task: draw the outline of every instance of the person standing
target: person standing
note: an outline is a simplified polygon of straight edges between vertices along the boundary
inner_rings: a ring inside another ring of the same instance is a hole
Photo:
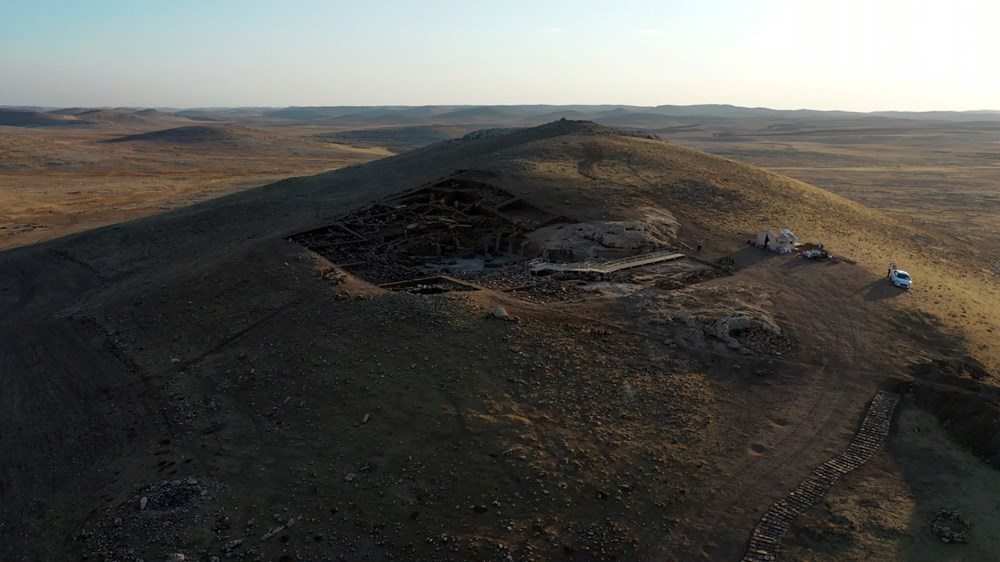
[[[696,253],[700,253],[703,247],[704,241],[703,239],[699,239],[697,242],[697,246]]]

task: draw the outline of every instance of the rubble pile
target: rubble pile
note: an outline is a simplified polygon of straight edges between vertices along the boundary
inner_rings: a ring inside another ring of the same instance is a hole
[[[947,510],[943,510],[938,512],[932,522],[931,529],[932,533],[939,538],[942,543],[967,543],[967,534],[971,526],[966,518],[957,511]]]
[[[95,560],[135,560],[139,558],[134,549],[128,546],[136,537],[141,537],[148,545],[157,545],[169,557],[179,555],[183,558],[188,536],[192,527],[212,528],[217,534],[223,532],[217,520],[223,515],[210,513],[209,507],[223,487],[215,483],[201,481],[192,477],[182,479],[168,480],[157,482],[139,491],[128,499],[100,515],[79,531],[74,539],[85,544],[85,551]]]
[[[764,316],[738,315],[714,319],[704,319],[703,330],[708,334],[717,338],[725,343],[731,349],[738,350],[748,353],[782,354],[792,347],[790,343],[781,333],[780,328]]]

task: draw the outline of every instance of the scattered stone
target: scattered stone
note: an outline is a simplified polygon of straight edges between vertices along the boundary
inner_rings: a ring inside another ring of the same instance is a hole
[[[967,543],[967,534],[971,526],[966,518],[956,511],[942,510],[937,513],[931,524],[931,530],[933,534],[939,538],[941,542],[946,544],[953,543]]]
[[[281,525],[270,528],[260,539],[263,543],[264,542],[286,529],[286,525]]]
[[[511,318],[510,314],[506,310],[504,306],[497,304],[492,308],[491,315],[495,318],[506,320],[510,320]]]
[[[144,496],[140,498],[139,507],[140,511],[144,511],[146,509],[148,502],[148,497]]]

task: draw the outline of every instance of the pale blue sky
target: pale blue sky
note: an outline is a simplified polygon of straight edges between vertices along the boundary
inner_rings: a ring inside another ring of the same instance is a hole
[[[863,110],[1000,109],[1000,34],[993,28],[1000,17],[995,0],[828,0],[620,0],[616,1],[336,0],[104,0],[0,0],[0,105],[191,107],[220,106],[624,103],[639,105],[719,103],[765,107]]]

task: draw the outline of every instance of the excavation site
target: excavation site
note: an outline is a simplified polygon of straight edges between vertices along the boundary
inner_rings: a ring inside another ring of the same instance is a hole
[[[946,236],[798,180],[656,137],[563,118],[538,126],[465,132],[412,150],[266,184],[0,252],[0,560],[157,561],[556,561],[995,560],[1000,475],[997,283],[966,233]],[[165,137],[132,132],[126,141],[99,145],[148,158]],[[259,149],[278,137],[227,127],[227,159],[238,146]],[[271,132],[309,107],[264,122]]]
[[[480,287],[541,298],[561,298],[636,288],[644,284],[675,288],[724,274],[725,265],[689,260],[678,250],[668,225],[639,221],[606,221],[582,222],[568,216],[553,214],[486,182],[468,178],[480,175],[475,171],[463,171],[427,187],[408,190],[338,218],[333,223],[288,237],[323,257],[343,272],[381,288],[429,294],[474,290]]]

